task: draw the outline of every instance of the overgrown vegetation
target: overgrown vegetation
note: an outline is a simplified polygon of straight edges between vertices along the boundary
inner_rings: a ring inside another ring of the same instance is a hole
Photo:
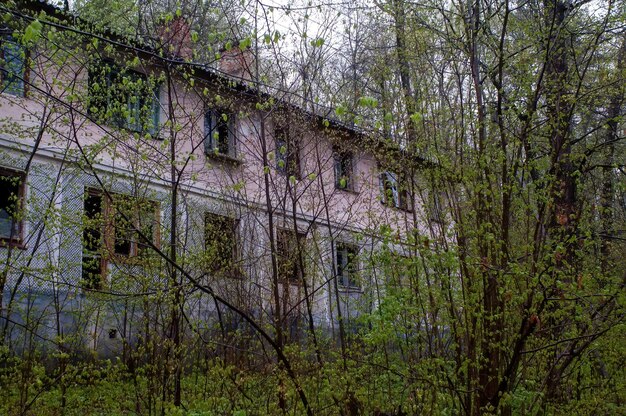
[[[12,0],[0,6],[3,19],[0,136],[2,190],[0,252],[0,415],[165,414],[583,415],[624,413],[625,405],[626,162],[625,155],[626,41],[624,5],[610,1],[428,1],[418,4],[397,0],[344,8],[346,42],[326,41],[336,23],[331,9],[304,4],[300,21],[290,7],[279,8],[297,26],[295,45],[273,25],[273,8],[258,1],[214,8],[201,1],[117,1],[106,19],[98,19],[107,2],[83,0],[76,5],[83,18],[35,2]],[[311,25],[309,12],[327,24]],[[221,63],[237,62],[236,74]]]

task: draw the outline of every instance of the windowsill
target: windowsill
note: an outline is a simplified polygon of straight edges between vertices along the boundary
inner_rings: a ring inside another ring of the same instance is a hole
[[[159,124],[158,132],[154,134],[150,133],[147,129],[138,130],[121,122],[117,122],[113,119],[109,118],[105,118],[93,113],[88,109],[88,119],[92,124],[99,125],[104,125],[111,128],[116,129],[120,132],[125,132],[130,135],[138,135],[142,138],[149,134],[150,139],[154,140],[163,141],[165,136],[161,135],[161,124]]]
[[[92,287],[80,286],[81,291],[83,295],[84,296],[88,296],[92,294],[96,294],[103,293],[105,284],[103,281],[100,287]]]
[[[137,130],[129,127],[117,125],[115,124],[111,124],[111,127],[117,128],[121,131],[123,131],[127,132],[132,135],[137,135],[141,138],[143,138],[147,135],[149,135],[151,140],[156,140],[161,141],[164,139],[158,134],[153,134],[147,131],[143,130]]]
[[[364,292],[363,288],[356,286],[347,286],[339,284],[338,286],[338,290],[342,292],[351,293],[362,293]]]
[[[2,92],[1,91],[0,96],[16,98],[21,99],[23,99],[27,98],[25,93],[20,95],[14,94],[7,92]]]
[[[227,274],[222,276],[227,279],[229,279],[235,281],[243,281],[245,280],[245,276],[242,274]]]
[[[292,176],[295,180],[295,182],[299,182],[302,180],[302,176],[300,175],[288,174],[290,173],[286,172],[282,171],[277,168],[277,174],[284,178],[289,181]]]
[[[244,164],[242,160],[232,156],[225,154],[217,152],[207,152],[205,154],[207,158],[208,159],[212,159],[220,162],[227,163],[234,165],[239,165]]]
[[[140,262],[140,258],[139,260],[138,256],[132,255],[128,255],[117,253],[113,253],[108,260],[113,264],[124,265],[138,265]]]
[[[26,245],[22,242],[18,240],[14,239],[4,238],[6,237],[0,237],[0,248],[5,249],[11,248],[15,248],[20,250],[24,250],[26,249]]]
[[[335,185],[335,189],[339,191],[341,191],[352,194],[357,195],[359,194],[359,192],[353,188],[349,187],[341,187],[337,185]]]
[[[127,255],[118,253],[114,253],[108,258],[108,262],[114,265],[125,266],[133,266],[143,267],[148,265],[151,259],[150,255],[143,254],[139,254]]]
[[[410,208],[406,208],[400,207],[394,205],[390,205],[384,201],[382,200],[381,199],[381,204],[386,207],[392,209],[399,211],[401,211],[407,213],[411,213],[414,211]]]
[[[152,135],[154,134],[138,132],[138,134],[145,136],[147,134],[149,135],[151,140],[162,141],[164,140],[164,136],[163,136],[159,134]]]
[[[246,277],[243,271],[235,269],[236,270],[210,270],[206,272],[206,276],[216,279],[228,279],[238,281],[243,281]]]

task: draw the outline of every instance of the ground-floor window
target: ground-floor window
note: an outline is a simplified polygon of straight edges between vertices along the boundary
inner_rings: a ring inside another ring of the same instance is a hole
[[[18,245],[22,244],[23,232],[23,216],[21,211],[24,194],[25,180],[25,173],[4,169],[0,169],[0,245]]]
[[[133,258],[140,258],[150,252],[151,243],[158,246],[159,240],[159,214],[158,203],[152,201],[121,194],[106,194],[98,190],[88,189],[85,193],[84,202],[83,235],[82,286],[88,289],[101,289],[106,273],[107,263]]]

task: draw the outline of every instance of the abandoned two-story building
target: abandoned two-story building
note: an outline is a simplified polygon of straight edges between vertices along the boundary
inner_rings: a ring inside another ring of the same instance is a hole
[[[299,338],[308,327],[333,332],[340,321],[352,326],[360,313],[376,307],[377,299],[392,279],[402,279],[401,262],[383,270],[374,261],[382,244],[401,258],[410,254],[402,243],[411,240],[424,215],[419,199],[406,183],[413,182],[411,162],[400,159],[401,151],[385,141],[289,103],[289,94],[271,93],[255,80],[251,51],[224,50],[218,70],[191,61],[189,29],[181,18],[167,22],[154,43],[126,42],[115,36],[87,34],[56,9],[39,2],[28,3],[28,8],[1,11],[12,16],[0,39],[0,261],[0,329],[5,340],[27,348],[42,340],[114,354],[150,327],[165,329],[172,304],[180,305],[191,329],[210,332],[219,318],[231,330],[241,324],[240,311],[260,322],[282,327],[286,337]],[[207,288],[239,309],[235,314],[202,290]]]

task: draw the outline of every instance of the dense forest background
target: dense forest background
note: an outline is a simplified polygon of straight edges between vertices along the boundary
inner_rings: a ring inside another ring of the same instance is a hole
[[[405,191],[426,208],[400,224],[380,222],[366,233],[376,236],[378,250],[358,253],[364,276],[376,275],[377,285],[357,315],[339,318],[337,328],[316,328],[312,319],[303,321],[299,337],[290,332],[289,312],[262,317],[249,297],[244,304],[220,295],[195,276],[200,264],[214,261],[227,241],[199,253],[185,247],[175,207],[161,248],[146,241],[149,268],[165,283],[152,292],[153,282],[128,274],[141,289],[130,291],[126,283],[93,293],[91,307],[113,301],[148,311],[139,345],[125,345],[123,356],[108,360],[74,349],[69,334],[41,340],[36,335],[41,323],[27,312],[19,342],[10,336],[12,306],[22,294],[10,273],[35,273],[9,253],[0,263],[0,413],[13,415],[132,414],[283,414],[566,415],[621,414],[625,411],[626,347],[624,312],[626,273],[626,5],[621,1],[528,0],[309,2],[123,0],[59,2],[56,16],[39,11],[29,2],[10,0],[0,5],[4,24],[26,49],[40,51],[60,69],[88,51],[121,43],[132,50],[147,48],[168,57],[159,31],[162,24],[183,17],[189,25],[192,49],[184,67],[173,61],[154,82],[173,92],[171,79],[184,80],[188,88],[195,89],[195,67],[220,72],[221,56],[239,48],[252,56],[240,81],[251,88],[246,99],[271,115],[278,101],[323,117],[371,139],[359,142],[381,162],[408,177]],[[172,186],[168,201],[177,208],[185,193],[178,185],[190,176],[176,146],[177,128],[173,121],[157,165],[140,157],[148,139],[134,146],[137,166],[147,163]],[[37,131],[55,130],[61,122],[71,126],[81,98],[69,84],[52,84],[36,90],[43,109]],[[217,326],[206,332],[184,312],[183,306],[198,296],[212,300],[220,313]],[[296,243],[292,261],[302,266],[319,254],[313,229],[306,244]],[[96,145],[67,155],[84,171],[94,173]],[[50,202],[47,228],[60,231],[68,219]],[[303,278],[302,314],[311,313],[315,285]],[[282,208],[296,216],[298,193],[285,186]],[[280,265],[273,261],[266,267],[274,279],[258,291],[272,291],[279,285]],[[41,82],[48,67],[41,65],[26,82]],[[273,260],[280,237],[268,230]],[[331,224],[324,207],[326,195],[319,205],[320,221]],[[20,127],[3,123],[5,133],[24,134]],[[272,310],[282,310],[290,301],[276,297]],[[246,187],[238,182],[228,190],[237,193]],[[119,59],[136,66],[135,60],[119,53]],[[403,255],[393,249],[402,239]],[[49,275],[60,273],[51,265]],[[270,201],[265,212],[275,211]]]

